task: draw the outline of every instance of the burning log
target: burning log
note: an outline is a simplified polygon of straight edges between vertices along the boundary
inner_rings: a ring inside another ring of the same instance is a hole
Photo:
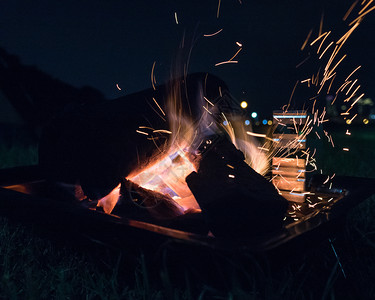
[[[225,138],[217,137],[206,141],[205,150],[201,155],[198,171],[190,174],[186,179],[188,185],[200,206],[210,229],[216,237],[229,237],[246,238],[266,235],[281,228],[283,219],[289,203],[280,196],[272,184],[246,164],[244,154]]]
[[[182,207],[177,204],[169,195],[153,191],[143,188],[129,180],[124,180],[121,185],[121,197],[114,210],[113,213],[119,215],[125,215],[136,219],[148,221],[155,220],[171,219],[184,214],[184,211]]]

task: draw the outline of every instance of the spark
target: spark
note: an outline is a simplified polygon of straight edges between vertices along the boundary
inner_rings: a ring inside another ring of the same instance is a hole
[[[223,28],[214,33],[210,34],[205,34],[202,36],[207,37],[211,37],[216,35],[223,31]]]
[[[331,42],[325,49],[321,54],[319,57],[319,59],[321,59],[325,53],[330,47],[332,44],[333,46],[333,42]]]
[[[351,132],[349,132],[348,128],[345,134],[349,136],[351,135]]]
[[[270,149],[262,147],[256,147],[260,150],[269,152],[270,150]]]
[[[348,113],[353,107],[354,106],[350,106],[348,110],[345,112]]]
[[[219,18],[220,11],[221,1],[221,0],[218,1],[217,14],[217,18]]]
[[[308,83],[308,87],[310,87],[310,82],[311,78],[310,78],[303,80],[300,82],[301,84],[307,82]]]
[[[318,139],[322,139],[321,138],[317,132],[315,131],[316,136],[317,134]]]
[[[140,129],[148,129],[153,131],[155,129],[147,126],[139,126]]]
[[[330,176],[326,177],[328,178],[323,182],[323,185],[327,183],[328,183],[329,179],[330,181]]]
[[[358,114],[355,114],[352,118],[351,120],[350,118],[350,123],[352,123],[352,121],[356,118]]]
[[[329,31],[324,37],[319,46],[317,52],[318,55],[319,53],[319,52],[321,48],[321,47],[328,36],[330,35],[331,31]]]
[[[229,59],[229,61],[232,61],[239,53],[242,49],[241,47],[232,57],[232,58]]]
[[[208,110],[209,109],[204,106],[202,106],[208,113],[212,115],[212,113]]]
[[[228,177],[231,178],[235,178],[235,175],[229,174]]]
[[[347,21],[346,20],[356,5],[357,5],[358,1],[359,0],[356,0],[349,9],[346,13],[343,18],[343,21]]]
[[[310,39],[311,35],[313,31],[312,29],[311,29],[306,38],[302,46],[301,47],[301,51],[303,51],[307,44],[309,39]]]
[[[248,131],[246,133],[249,135],[257,137],[267,138],[266,134],[261,134]],[[273,140],[272,138],[271,140]]]
[[[178,25],[179,24],[177,14],[177,12],[175,12],[174,15],[176,24]]]
[[[345,94],[346,95],[348,95],[350,91],[355,84],[358,80],[357,78],[351,85]]]
[[[330,70],[329,74],[331,74],[341,62],[345,59],[347,55],[345,54],[337,63],[332,69],[333,70]]]
[[[331,197],[332,198],[328,199],[328,202],[330,202],[335,198]]]
[[[238,42],[235,43],[240,47],[244,46],[241,44],[243,43]]]
[[[352,108],[364,95],[364,93],[362,93],[351,105]]]
[[[323,37],[328,33],[326,32],[320,35],[311,43],[310,42],[310,46],[312,46]]]
[[[334,183],[330,182],[329,189],[333,188],[332,187],[332,184]]]
[[[364,13],[351,22],[349,25],[350,26],[356,22],[361,19],[370,12],[375,9],[375,6],[374,6],[368,10]]]
[[[214,106],[214,105],[209,99],[204,96],[203,98],[212,106]]]
[[[235,168],[231,165],[227,164],[226,166],[227,166],[232,169],[233,169]]]
[[[117,82],[116,86],[119,91],[121,91],[121,89],[118,84]]]
[[[155,113],[165,122],[166,122],[166,119],[155,109],[151,103],[148,103],[148,104]]]
[[[166,116],[165,112],[163,110],[154,97],[152,98],[155,103],[164,116]]]
[[[320,24],[319,31],[319,36],[322,32],[323,26],[324,15],[324,11],[321,16]]]
[[[360,23],[358,21],[354,26],[343,35],[336,43],[337,45],[340,44],[340,46],[337,51],[337,54],[341,48],[345,43],[346,41],[357,27],[358,27]]]
[[[350,148],[344,148],[341,150],[346,151],[347,151],[348,153],[349,149]]]
[[[154,75],[154,71],[156,63],[156,61],[154,61],[151,72],[151,81],[153,89],[156,90],[154,82],[154,77],[155,79]]]
[[[306,62],[310,57],[311,56],[307,56],[305,59],[298,64],[297,63],[296,68],[298,68]]]
[[[223,61],[225,62],[222,62],[215,64],[215,66],[219,66],[220,65],[232,63],[232,64],[237,63],[239,62],[237,61]]]
[[[333,149],[335,147],[332,137],[333,136],[329,136],[331,137],[331,142]]]
[[[328,62],[325,67],[325,75],[328,71],[328,67],[329,68],[332,62],[337,54],[338,50],[337,52],[338,47],[336,44],[335,48],[332,53],[330,57]]]
[[[368,7],[373,1],[374,0],[370,0],[358,13],[358,15],[361,15]]]
[[[355,70],[351,72],[349,76],[345,79],[345,81],[349,81],[348,80],[357,70],[361,68],[361,64],[360,66],[358,66]]]
[[[149,134],[145,132],[138,130],[136,130],[136,132],[141,134],[146,135],[148,136]]]
[[[346,81],[348,82],[344,82],[339,88],[336,92],[337,95],[340,91],[344,90],[346,86],[350,84],[351,81]]]
[[[153,133],[161,133],[172,134],[172,132],[168,130],[160,129],[158,130],[154,130]]]

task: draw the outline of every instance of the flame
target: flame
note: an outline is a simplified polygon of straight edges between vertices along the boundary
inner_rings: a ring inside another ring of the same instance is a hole
[[[147,189],[165,194],[167,194],[185,210],[200,208],[192,193],[188,187],[185,179],[191,172],[196,171],[199,164],[196,158],[196,154],[198,147],[204,139],[213,134],[222,133],[226,133],[234,145],[244,153],[247,163],[258,172],[263,175],[268,171],[270,158],[263,152],[268,150],[265,146],[261,147],[255,139],[247,135],[243,118],[231,113],[231,122],[224,113],[220,113],[220,109],[217,104],[205,97],[201,89],[198,93],[196,102],[201,109],[198,121],[194,122],[191,118],[182,108],[181,98],[179,92],[179,82],[176,88],[175,86],[168,100],[168,112],[167,117],[171,134],[167,146],[160,148],[154,160],[140,170],[134,172],[127,177],[127,179]],[[166,130],[153,130],[154,133]]]

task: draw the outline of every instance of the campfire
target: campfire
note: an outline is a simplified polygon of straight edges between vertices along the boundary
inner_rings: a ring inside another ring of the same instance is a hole
[[[95,209],[103,209],[105,213],[113,213],[140,219],[152,220],[156,222],[191,215],[202,214],[209,226],[210,231],[216,235],[241,234],[248,233],[259,234],[280,229],[288,204],[266,177],[271,160],[272,139],[268,137],[262,145],[245,126],[239,105],[231,96],[224,83],[216,77],[206,74],[195,74],[182,79],[178,78],[163,86],[105,104],[108,114],[103,113],[102,106],[76,116],[63,117],[50,127],[41,146],[39,160],[54,181],[69,181],[76,186],[76,199]],[[141,121],[121,127],[120,123],[128,123],[134,113],[128,104],[133,100],[145,99],[143,109],[148,111]],[[94,142],[105,140],[105,146],[93,147]],[[258,210],[269,212],[269,218],[259,216]],[[151,115],[156,115],[151,123]]]
[[[333,89],[338,67],[347,55],[339,57],[339,52],[351,34],[359,25],[364,15],[365,7],[349,25],[349,30],[339,38],[330,42],[331,32],[319,32],[318,36],[310,41],[311,31],[302,47],[317,47],[318,60],[327,61],[323,71],[296,83],[313,89],[314,95],[304,111],[290,111],[290,103],[274,114],[272,131],[255,133],[251,127],[246,125],[238,102],[233,98],[224,82],[215,76],[202,73],[174,78],[166,84],[156,87],[152,74],[153,88],[91,107],[84,107],[60,116],[45,130],[40,149],[40,163],[51,181],[68,183],[74,188],[73,199],[92,209],[102,210],[106,213],[164,224],[173,220],[199,216],[203,218],[209,231],[216,236],[251,236],[264,235],[280,229],[289,216],[296,223],[317,207],[323,208],[337,201],[340,197],[318,196],[307,188],[308,174],[318,170],[315,156],[317,147],[309,147],[308,139],[314,134],[320,139],[325,138],[334,146],[332,136],[321,127],[327,121],[326,110],[316,105],[316,101],[323,93],[330,94]],[[357,116],[350,111],[360,99],[358,80],[352,80],[352,76],[361,67],[357,67],[346,78],[336,91],[332,104],[345,94],[343,102],[351,105],[343,115],[344,119],[351,122]],[[330,184],[335,174],[326,177],[324,184]]]

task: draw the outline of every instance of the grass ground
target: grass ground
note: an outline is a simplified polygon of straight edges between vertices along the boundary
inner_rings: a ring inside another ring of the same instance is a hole
[[[334,237],[331,243],[326,239],[304,253],[291,257],[288,261],[278,262],[265,257],[254,257],[248,254],[238,255],[199,249],[180,251],[182,246],[172,249],[167,245],[163,248],[156,263],[146,252],[137,254],[131,251],[115,252],[99,245],[81,248],[71,244],[45,238],[38,228],[13,223],[4,217],[0,218],[0,299],[371,299],[375,298],[375,212],[375,197],[362,203],[351,212],[340,233]],[[321,166],[325,173],[355,176],[373,177],[374,164],[372,150],[375,146],[375,135],[373,128],[353,130],[349,140],[342,130],[334,134],[335,148],[326,148]],[[23,151],[21,145],[19,154],[6,149],[2,152],[16,157],[0,155],[0,165],[8,167],[12,159],[19,163],[18,157],[22,152],[25,157],[22,161],[35,160],[36,149]],[[343,152],[341,147],[350,147],[350,152]],[[333,252],[332,244],[337,255]]]

